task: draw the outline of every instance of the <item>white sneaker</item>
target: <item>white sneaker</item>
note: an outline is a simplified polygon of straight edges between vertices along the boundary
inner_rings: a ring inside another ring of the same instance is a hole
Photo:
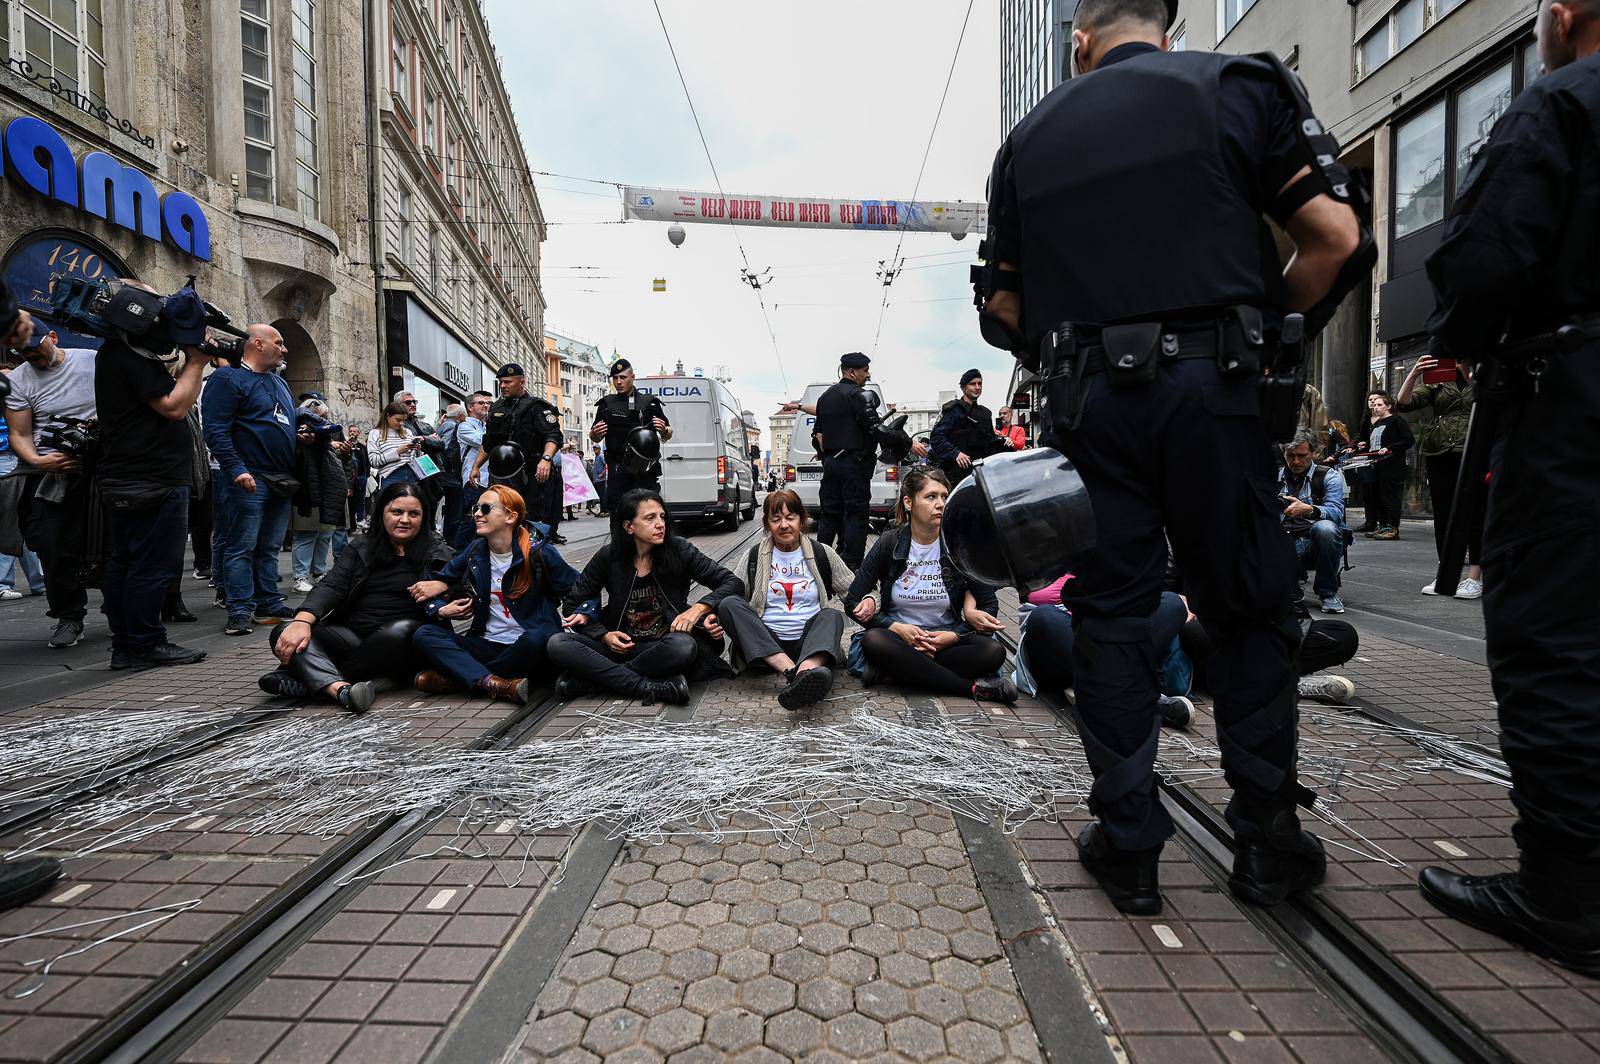
[[[295,592],[304,594],[313,590],[313,584],[307,579],[301,578],[296,581],[293,588]]]
[[[1315,674],[1299,678],[1297,685],[1297,692],[1300,698],[1308,698],[1330,703],[1340,704],[1348,702],[1355,694],[1356,686],[1349,678],[1333,674]]]
[[[1458,586],[1455,597],[1459,599],[1480,599],[1483,594],[1483,587],[1481,581],[1468,578],[1462,580]]]
[[[0,589],[0,600],[8,601],[22,598],[24,597],[22,593],[11,588]]]
[[[1431,582],[1420,590],[1423,595],[1436,596],[1438,593],[1435,588],[1436,581],[1429,581]]]

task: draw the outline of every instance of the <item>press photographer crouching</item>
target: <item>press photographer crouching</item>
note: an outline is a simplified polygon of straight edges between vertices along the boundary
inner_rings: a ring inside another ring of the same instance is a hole
[[[145,331],[110,336],[100,348],[95,365],[95,398],[101,432],[98,478],[100,497],[107,516],[110,548],[102,585],[103,605],[112,633],[112,669],[136,669],[199,662],[206,652],[171,644],[160,617],[168,588],[182,570],[190,494],[193,487],[193,443],[186,419],[198,396],[207,358],[200,345],[205,341],[207,308],[191,287],[163,299],[138,282],[123,281],[120,297],[134,301],[141,311],[130,319]],[[174,348],[182,349],[181,369],[174,376],[166,364]]]
[[[59,650],[77,645],[82,638],[87,606],[85,563],[93,454],[96,445],[95,352],[90,349],[65,349],[57,345],[57,334],[12,305],[17,317],[30,319],[31,336],[17,345],[24,362],[10,376],[12,392],[5,400],[5,416],[18,466],[13,475],[20,478],[15,503],[24,541],[39,557],[44,573],[49,616],[56,622],[46,646]]]
[[[381,490],[375,504],[377,528],[351,540],[322,581],[307,596],[290,621],[271,630],[272,651],[283,665],[259,679],[260,688],[270,694],[301,699],[318,691],[351,712],[360,713],[370,708],[377,694],[373,679],[386,676],[408,683],[417,664],[411,637],[427,620],[426,608],[415,601],[409,588],[449,563],[454,553],[425,523],[423,494],[414,482],[396,482]]]

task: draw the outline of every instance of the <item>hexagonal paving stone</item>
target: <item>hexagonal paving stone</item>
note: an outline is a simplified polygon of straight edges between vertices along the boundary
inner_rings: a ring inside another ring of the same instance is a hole
[[[642,1032],[645,1021],[643,1017],[624,1009],[615,1009],[594,1018],[589,1024],[582,1038],[582,1045],[605,1058],[634,1043]]]
[[[785,950],[773,956],[772,972],[798,985],[802,986],[808,981],[819,977],[826,969],[826,960],[819,954],[807,948],[796,948]]]
[[[800,941],[810,948],[820,953],[830,954],[845,948],[850,942],[850,932],[842,926],[828,922],[819,922],[800,929]]]
[[[674,884],[691,877],[696,874],[695,866],[685,862],[679,861],[664,865],[656,870],[654,878],[664,883]]]
[[[771,902],[763,900],[750,900],[734,904],[730,911],[730,919],[737,924],[748,926],[770,922],[776,919],[777,907]]]
[[[955,1024],[944,1032],[950,1053],[960,1060],[974,1064],[987,1064],[1005,1055],[1005,1045],[998,1033],[985,1026],[969,1020]]]
[[[705,901],[691,906],[684,914],[683,919],[692,925],[704,928],[729,922],[730,906],[719,902]]]
[[[947,957],[936,961],[932,965],[932,971],[935,979],[939,984],[964,993],[983,986],[984,981],[981,969],[972,962],[953,957]]]
[[[704,1016],[711,1017],[732,1007],[738,998],[738,986],[730,979],[719,975],[715,975],[697,980],[688,986],[683,997],[683,1005]]]
[[[976,889],[963,884],[951,883],[935,888],[935,893],[938,903],[964,913],[979,909],[983,904],[982,897]]]
[[[806,981],[800,984],[797,1001],[799,1008],[826,1021],[847,1012],[853,1007],[853,993],[850,987],[836,980],[828,978],[820,978]]]
[[[799,898],[800,889],[797,883],[784,880],[775,879],[762,883],[757,889],[757,897],[777,905]]]
[[[856,1010],[872,1018],[886,1022],[909,1015],[909,999],[905,990],[884,980],[877,980],[857,987],[855,991]]]
[[[817,1018],[802,1011],[792,1010],[772,1018],[767,1025],[765,1039],[767,1045],[792,1059],[811,1054],[820,1046],[822,1038],[822,1023]]]
[[[877,962],[873,957],[853,949],[840,951],[827,956],[827,970],[829,975],[849,985],[854,986],[862,984],[873,978],[879,968]]]
[[[928,962],[918,957],[903,953],[896,953],[881,959],[879,969],[884,978],[904,988],[912,988],[924,985],[933,980],[933,971]]]
[[[873,906],[882,904],[889,900],[891,887],[887,884],[871,880],[865,880],[847,885],[846,892],[848,899],[869,906]]]
[[[638,911],[634,906],[624,903],[617,903],[598,908],[589,915],[589,922],[596,926],[606,929],[621,927],[635,922]]]
[[[523,1044],[525,1048],[546,1056],[553,1056],[577,1045],[586,1027],[586,1021],[583,1017],[569,1012],[542,1018],[532,1025]]]
[[[622,1005],[627,998],[627,987],[621,982],[611,977],[604,977],[584,984],[578,987],[572,997],[569,1008],[584,1018],[593,1018]]]
[[[928,986],[912,991],[911,1006],[914,1012],[943,1027],[947,1027],[952,1023],[967,1016],[963,996],[954,990],[937,986]]]
[[[801,894],[802,898],[825,905],[843,900],[847,894],[847,889],[845,885],[829,879],[815,879],[801,885]]]
[[[641,907],[647,906],[664,900],[668,894],[668,888],[666,884],[653,880],[647,880],[627,886],[622,895],[623,900],[631,904]]]
[[[609,974],[616,958],[598,950],[571,956],[560,969],[561,976],[575,984],[580,984],[605,975]]]
[[[827,919],[832,923],[849,928],[863,926],[872,921],[872,913],[866,906],[858,901],[846,900],[830,903],[826,909]]]
[[[755,897],[755,884],[741,879],[733,879],[716,883],[713,888],[712,899],[731,904],[735,904],[750,900]]]
[[[698,940],[700,934],[700,930],[684,923],[674,923],[653,931],[650,941],[650,948],[667,955],[673,955],[693,948]]]
[[[856,949],[880,958],[894,953],[900,949],[900,936],[890,929],[875,924],[854,929],[850,934],[849,940]]]
[[[750,940],[752,947],[773,955],[795,947],[800,939],[800,929],[785,924],[771,923],[757,926],[751,929]]]
[[[915,1060],[931,1060],[946,1052],[942,1029],[919,1017],[907,1017],[895,1021],[886,1027],[890,1048]]]
[[[764,1029],[764,1019],[743,1009],[720,1010],[706,1021],[704,1037],[707,1044],[725,1052],[732,1053],[751,1047],[761,1040]]]
[[[953,909],[940,905],[934,905],[918,911],[918,916],[922,926],[936,930],[942,933],[950,934],[967,927],[968,923],[965,915]]]
[[[705,950],[693,947],[673,955],[668,960],[666,970],[668,974],[686,983],[710,976],[715,973],[718,961],[717,957]]]
[[[901,940],[906,951],[931,962],[938,958],[949,955],[951,948],[950,940],[947,936],[928,928],[916,927],[901,934]]]
[[[887,1034],[883,1024],[864,1016],[852,1013],[830,1020],[825,1027],[826,1042],[829,1047],[851,1059],[860,1060],[884,1051],[887,1043]]]
[[[666,962],[665,956],[651,949],[640,949],[621,956],[613,967],[613,976],[629,984],[635,984],[660,973],[664,970]]]
[[[872,923],[899,931],[908,930],[918,925],[917,913],[903,904],[892,902],[874,908],[871,914]]]
[[[677,904],[687,906],[712,899],[713,885],[698,877],[683,880],[671,886],[668,896],[670,900]]]
[[[730,922],[716,925],[702,930],[698,940],[700,946],[716,954],[725,954],[748,944],[748,929],[738,924]]]
[[[744,983],[739,988],[739,1001],[748,1009],[767,1017],[773,1016],[794,1006],[796,995],[795,984],[772,975],[765,975]]]
[[[645,1028],[644,1037],[645,1043],[664,1054],[671,1054],[688,1048],[700,1040],[705,1027],[705,1019],[686,1008],[676,1008],[651,1018]]]
[[[651,934],[650,929],[635,925],[611,928],[603,934],[599,943],[600,948],[609,953],[620,956],[643,948],[648,944]]]
[[[967,1002],[971,1018],[997,1029],[1003,1030],[1021,1022],[1026,1016],[1016,995],[990,985],[967,994]]]
[[[771,962],[770,955],[751,948],[743,948],[724,955],[719,964],[719,973],[737,982],[756,978],[769,970]]]
[[[679,1007],[683,1001],[684,989],[682,984],[668,976],[660,975],[642,981],[633,986],[627,996],[627,1007],[647,1017],[653,1017]]]
[[[682,914],[681,907],[670,901],[662,900],[649,905],[640,910],[637,917],[637,923],[646,927],[656,929],[680,922]]]
[[[950,949],[953,954],[964,959],[976,961],[992,960],[1000,956],[1001,950],[998,943],[992,935],[973,930],[967,930],[952,935],[949,939]]]

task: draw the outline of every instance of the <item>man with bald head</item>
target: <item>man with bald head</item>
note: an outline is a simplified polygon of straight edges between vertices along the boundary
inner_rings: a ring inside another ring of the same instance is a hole
[[[278,587],[278,556],[290,519],[291,499],[297,489],[293,398],[285,382],[274,372],[289,352],[278,330],[267,324],[251,324],[239,364],[220,367],[208,380],[202,397],[201,414],[206,442],[220,468],[216,489],[224,493],[219,511],[223,526],[222,582],[228,613],[225,631],[236,636],[250,633],[253,624],[269,626],[282,622],[290,612]]]

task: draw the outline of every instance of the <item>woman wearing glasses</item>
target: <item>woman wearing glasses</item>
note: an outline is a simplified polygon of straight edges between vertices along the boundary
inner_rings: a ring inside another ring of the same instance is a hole
[[[382,676],[409,679],[416,659],[411,649],[414,631],[427,626],[427,611],[413,599],[410,588],[429,572],[448,565],[453,552],[426,527],[421,491],[415,483],[395,482],[377,495],[373,531],[352,539],[323,578],[304,599],[291,621],[271,629],[272,651],[282,664],[278,669],[261,677],[258,685],[269,694],[302,699],[318,691],[352,712],[362,713],[372,705],[376,692],[372,679]]]
[[[556,603],[577,581],[578,575],[549,544],[534,539],[525,524],[526,504],[519,492],[499,484],[485,489],[472,513],[478,539],[440,570],[435,579],[420,582],[411,589],[417,601],[428,603],[429,614],[445,621],[471,617],[470,632],[461,635],[446,625],[429,625],[417,630],[412,642],[421,657],[435,668],[416,673],[416,688],[435,695],[470,689],[491,698],[524,703],[528,697],[528,679],[546,663],[546,643],[561,627]],[[457,585],[464,585],[469,595],[447,602],[441,597]]]

